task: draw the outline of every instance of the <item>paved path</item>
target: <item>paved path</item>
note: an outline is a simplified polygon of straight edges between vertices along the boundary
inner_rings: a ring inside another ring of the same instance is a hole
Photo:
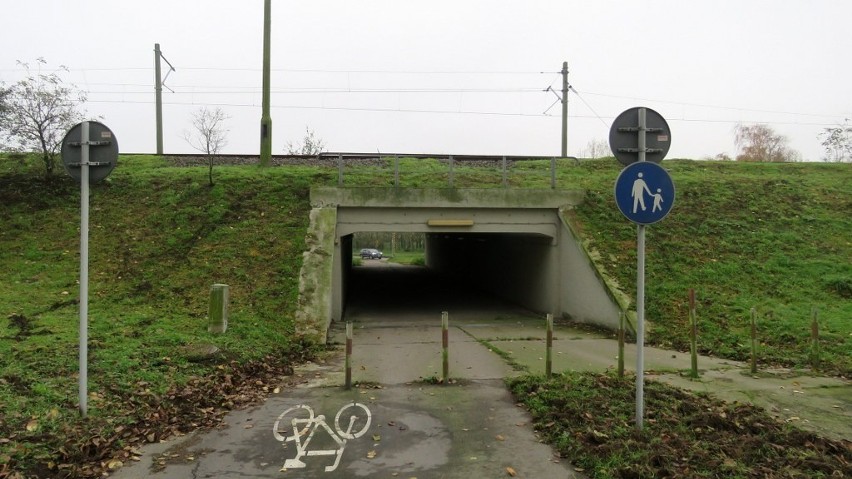
[[[260,406],[229,414],[221,428],[146,447],[143,459],[116,472],[114,478],[337,478],[341,477],[426,478],[492,478],[509,477],[550,479],[585,477],[539,442],[526,412],[518,406],[502,384],[505,377],[544,370],[544,320],[528,312],[471,295],[460,299],[445,287],[410,300],[394,294],[383,301],[350,302],[346,315],[354,323],[353,380],[363,387],[344,390],[343,326],[334,324],[330,336],[337,349],[320,363],[309,363],[297,369],[298,387],[283,388]],[[812,377],[787,371],[768,371],[753,378],[742,363],[700,356],[701,380],[689,380],[678,373],[689,367],[689,354],[646,348],[645,363],[649,378],[666,381],[685,388],[710,392],[724,399],[755,402],[780,418],[832,438],[852,440],[852,386],[848,380]],[[617,343],[600,335],[556,325],[553,370],[603,371],[617,367]],[[439,297],[450,310],[450,376],[457,382],[447,386],[430,384],[442,375],[440,311],[418,300]],[[626,345],[626,369],[634,370],[635,346]],[[379,294],[387,286],[363,280]],[[409,284],[405,289],[420,292]]]
[[[342,388],[344,358],[339,350],[321,364],[310,363],[296,370],[303,384],[271,396],[262,406],[229,414],[222,429],[190,436],[148,448],[142,461],[117,471],[114,478],[182,478],[271,477],[325,478],[348,477],[463,478],[510,477],[510,471],[520,478],[583,478],[572,467],[554,455],[550,447],[540,443],[532,428],[528,414],[516,404],[501,379],[514,371],[498,356],[456,327],[451,331],[451,376],[457,380],[447,386],[428,383],[441,369],[440,328],[396,325],[389,327],[378,324],[357,328],[354,379],[366,384],[348,391]],[[293,428],[304,432],[296,442]],[[290,411],[275,428],[275,421],[285,412]],[[162,462],[166,468],[155,471]]]

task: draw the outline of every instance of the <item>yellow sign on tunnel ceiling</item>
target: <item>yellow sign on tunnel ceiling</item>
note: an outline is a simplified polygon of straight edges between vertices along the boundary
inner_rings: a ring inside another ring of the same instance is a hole
[[[473,219],[431,219],[427,221],[427,225],[431,227],[466,227],[475,225]]]

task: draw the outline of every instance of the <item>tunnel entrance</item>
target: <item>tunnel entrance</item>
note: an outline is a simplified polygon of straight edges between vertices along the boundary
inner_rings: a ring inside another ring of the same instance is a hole
[[[526,235],[442,233],[438,234],[420,234],[421,238],[404,238],[403,234],[395,235],[392,240],[395,244],[388,244],[389,235],[355,234],[353,241],[353,266],[344,276],[346,280],[342,319],[346,321],[376,321],[398,323],[417,321],[437,321],[442,311],[452,312],[453,316],[473,319],[535,315],[544,312],[531,310],[523,301],[529,293],[529,278],[519,278],[517,272],[506,272],[503,267],[510,262],[499,256],[514,257],[522,254],[514,251],[513,244],[526,249],[534,249],[536,244],[550,246],[550,239]],[[359,257],[363,245],[380,247],[383,258]],[[417,252],[403,247],[403,237],[407,244],[422,245]],[[526,258],[543,257],[547,255],[540,252],[537,256],[524,253]]]
[[[331,323],[356,318],[406,316],[410,319],[422,315],[433,317],[446,310],[492,312],[496,307],[505,313],[522,311],[542,316],[546,313],[606,326],[616,325],[620,311],[627,306],[615,298],[565,219],[563,211],[581,202],[584,193],[576,191],[534,190],[436,190],[372,188],[316,188],[311,191],[312,210],[307,252],[300,279],[300,300],[304,312],[297,316],[297,327],[307,334],[318,334],[325,339]],[[360,248],[371,247],[353,239],[360,234],[394,234],[423,234],[423,266],[394,266],[386,259],[365,259],[353,267],[353,259],[360,260]]]

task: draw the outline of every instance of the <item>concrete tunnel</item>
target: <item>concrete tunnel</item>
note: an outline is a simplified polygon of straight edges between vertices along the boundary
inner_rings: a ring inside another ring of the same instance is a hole
[[[531,190],[446,190],[363,188],[316,188],[311,191],[312,217],[309,238],[316,238],[308,252],[300,281],[302,313],[297,315],[297,330],[315,334],[324,339],[332,322],[345,320],[347,297],[352,290],[352,238],[358,232],[411,232],[426,233],[426,264],[435,277],[486,293],[534,312],[614,328],[625,304],[603,279],[562,214],[562,210],[580,204],[583,191]],[[318,280],[305,277],[317,273],[328,277]]]

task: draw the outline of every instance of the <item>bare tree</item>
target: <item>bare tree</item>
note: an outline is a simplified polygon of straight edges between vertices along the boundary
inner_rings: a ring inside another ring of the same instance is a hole
[[[55,166],[55,160],[65,133],[75,124],[84,119],[84,113],[77,110],[78,106],[86,100],[85,92],[72,85],[66,85],[59,72],[67,72],[67,67],[61,66],[55,71],[46,74],[41,70],[48,64],[43,58],[39,58],[36,72],[31,71],[28,63],[16,62],[26,70],[26,77],[11,86],[3,96],[5,101],[5,114],[0,120],[0,126],[8,147],[18,151],[28,151],[37,152],[41,154],[47,177],[53,173]]]
[[[209,160],[209,185],[213,186],[213,169],[214,157],[220,153],[223,148],[227,145],[227,135],[228,131],[224,126],[225,121],[231,118],[220,108],[211,110],[203,106],[192,114],[192,131],[184,131],[184,137],[188,144],[197,150],[207,155]]]
[[[319,155],[324,151],[325,147],[324,141],[315,135],[314,131],[307,127],[306,128],[306,134],[300,143],[293,143],[292,141],[288,141],[286,151],[288,155]]]
[[[720,152],[711,158],[707,158],[715,161],[733,161],[733,157],[732,159],[728,154],[724,152]]]
[[[6,129],[5,120],[8,114],[9,108],[7,102],[7,98],[11,92],[11,90],[5,87],[5,83],[0,83],[0,132]]]
[[[831,162],[852,162],[852,126],[849,122],[849,119],[845,119],[842,125],[830,128],[826,128],[819,136],[823,139],[822,145],[825,149],[824,161]]]
[[[601,139],[591,139],[584,150],[582,156],[587,158],[596,159],[609,156],[613,156],[608,141]]]
[[[752,162],[789,162],[798,161],[800,154],[787,146],[787,138],[775,132],[772,128],[765,124],[745,125],[740,124],[735,127],[735,143],[741,152],[736,158],[737,161]]]

